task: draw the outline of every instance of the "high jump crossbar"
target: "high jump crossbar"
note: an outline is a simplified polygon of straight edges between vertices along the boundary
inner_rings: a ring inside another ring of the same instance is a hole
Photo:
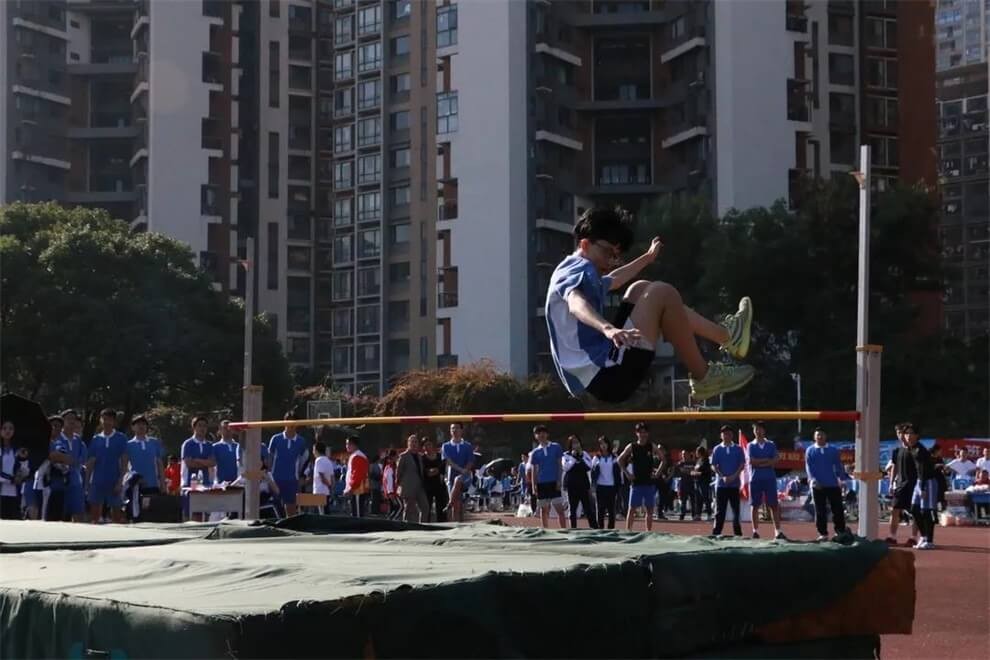
[[[284,421],[280,420],[238,422],[229,424],[232,429],[264,428],[281,428],[289,424],[296,426],[350,426],[373,425],[432,425],[454,423],[519,423],[657,421],[719,421],[723,420],[750,421],[762,420],[767,421],[795,420],[833,422],[858,422],[862,416],[857,411],[684,411],[680,412],[585,412],[490,414],[446,414],[438,415],[350,417]]]

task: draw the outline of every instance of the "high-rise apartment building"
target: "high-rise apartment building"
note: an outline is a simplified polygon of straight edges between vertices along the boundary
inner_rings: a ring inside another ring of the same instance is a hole
[[[937,49],[938,152],[942,216],[939,230],[944,268],[944,330],[951,335],[966,340],[985,338],[990,330],[990,167],[988,161],[990,138],[988,131],[988,46],[987,33],[990,29],[990,4],[983,0],[939,0],[936,13]]]

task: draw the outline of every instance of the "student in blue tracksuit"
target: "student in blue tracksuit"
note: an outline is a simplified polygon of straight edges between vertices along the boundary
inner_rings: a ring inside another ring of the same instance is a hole
[[[51,490],[49,505],[46,512],[46,520],[80,522],[84,513],[85,501],[82,472],[87,459],[87,449],[78,432],[80,426],[78,414],[72,408],[62,412],[63,430],[50,444],[49,459],[51,466],[49,486]]]
[[[838,449],[828,445],[826,433],[819,427],[814,430],[814,444],[806,449],[806,471],[812,491],[815,511],[815,523],[819,534],[818,541],[827,540],[827,527],[826,504],[832,511],[833,525],[836,536],[834,540],[841,541],[846,540],[852,536],[846,527],[843,500],[839,483],[840,479],[847,480],[851,479],[841,462]]]
[[[234,482],[238,476],[238,468],[237,459],[240,449],[239,444],[234,438],[233,431],[229,428],[230,420],[225,419],[220,422],[219,429],[220,439],[213,444],[214,454],[216,462],[215,474],[217,482]]]
[[[759,538],[759,507],[764,504],[768,507],[775,532],[774,540],[787,540],[781,529],[781,519],[778,501],[776,475],[774,467],[778,457],[777,449],[774,443],[766,437],[765,423],[757,420],[752,426],[754,438],[747,446],[746,450],[750,473],[750,482],[749,487],[752,512],[752,538]]]
[[[131,426],[134,436],[128,441],[126,451],[130,470],[138,474],[142,480],[140,491],[142,495],[152,495],[166,492],[162,446],[158,438],[148,437],[148,419],[143,415],[138,415],[132,419]]]
[[[286,423],[283,432],[274,435],[270,440],[268,449],[271,466],[271,474],[278,488],[280,499],[285,508],[287,516],[295,515],[297,509],[296,504],[296,496],[299,490],[299,470],[301,462],[306,456],[306,440],[296,432],[296,427],[292,423],[297,417],[291,412],[283,416]]]
[[[88,496],[90,521],[94,524],[101,522],[104,506],[110,509],[112,522],[123,523],[123,517],[121,493],[123,476],[126,470],[126,460],[127,438],[123,433],[116,429],[117,415],[115,410],[107,408],[100,412],[102,430],[89,441],[87,466]]]
[[[742,536],[740,518],[740,475],[745,466],[745,454],[741,447],[734,443],[736,428],[724,424],[720,430],[722,442],[713,449],[711,455],[711,466],[716,474],[716,507],[715,522],[711,536],[716,537],[721,536],[728,505],[733,510],[733,531],[735,536]]]

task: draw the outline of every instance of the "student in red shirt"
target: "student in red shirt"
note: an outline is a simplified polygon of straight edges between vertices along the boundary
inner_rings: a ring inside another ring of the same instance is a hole
[[[349,456],[347,465],[346,482],[344,496],[351,498],[351,511],[353,517],[362,517],[363,497],[367,495],[369,491],[368,477],[369,467],[368,457],[359,449],[359,438],[354,435],[346,439],[345,447]]]
[[[181,470],[181,466],[174,455],[168,455],[168,464],[165,469],[165,477],[168,494],[173,495],[180,495]]]

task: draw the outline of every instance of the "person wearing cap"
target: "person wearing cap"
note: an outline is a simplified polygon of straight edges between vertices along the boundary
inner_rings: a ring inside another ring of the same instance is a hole
[[[734,443],[735,428],[729,425],[723,425],[720,430],[721,443],[712,450],[711,464],[717,476],[716,483],[716,510],[715,521],[711,536],[716,537],[721,536],[726,516],[726,506],[732,507],[733,515],[733,532],[735,536],[743,536],[740,520],[740,475],[745,466],[745,456],[743,450]]]
[[[68,408],[61,413],[63,424],[62,430],[50,445],[49,459],[50,463],[49,477],[51,490],[46,515],[46,520],[79,522],[85,510],[85,498],[82,474],[82,470],[87,458],[87,449],[78,433],[79,423],[78,413]]]
[[[752,538],[759,539],[759,510],[763,503],[767,505],[775,532],[774,540],[787,540],[781,529],[781,519],[778,502],[775,466],[778,456],[776,445],[766,437],[765,423],[757,420],[752,426],[755,441],[749,443],[746,449],[750,480],[750,500],[752,511]]]
[[[623,450],[618,459],[621,470],[631,478],[626,524],[626,531],[632,530],[637,509],[641,507],[645,509],[646,531],[652,531],[653,519],[653,512],[657,491],[654,479],[654,466],[653,447],[650,441],[648,426],[643,422],[638,422],[635,426],[636,441],[627,445]]]
[[[141,490],[142,495],[158,494],[167,492],[161,442],[156,438],[148,436],[149,423],[145,415],[136,415],[131,422],[131,426],[134,436],[128,441],[126,451],[130,470],[140,475],[142,481]]]
[[[123,523],[122,501],[121,497],[122,479],[126,471],[127,458],[126,453],[128,439],[116,428],[117,414],[115,410],[107,408],[100,412],[101,429],[90,441],[88,448],[87,470],[89,514],[91,523],[96,524],[101,522],[105,508],[109,509],[112,522]]]

